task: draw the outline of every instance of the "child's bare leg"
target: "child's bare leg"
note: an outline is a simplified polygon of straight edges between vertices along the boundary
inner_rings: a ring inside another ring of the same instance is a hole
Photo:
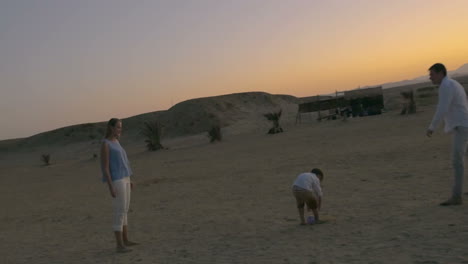
[[[298,207],[298,209],[300,220],[301,225],[305,225],[306,224],[304,214],[304,207]]]
[[[313,215],[314,213],[314,217],[316,224],[319,220],[319,216],[318,209],[316,208],[314,209],[312,209]]]

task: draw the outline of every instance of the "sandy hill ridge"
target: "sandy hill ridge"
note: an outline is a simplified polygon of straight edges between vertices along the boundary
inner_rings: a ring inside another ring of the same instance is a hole
[[[163,139],[194,135],[207,132],[214,125],[218,124],[222,127],[224,135],[267,131],[271,125],[265,118],[263,114],[282,109],[281,125],[287,126],[295,122],[298,104],[312,100],[316,100],[317,96],[299,98],[288,95],[274,95],[263,92],[246,92],[187,100],[177,104],[167,110],[147,113],[123,119],[125,132],[125,137],[121,140],[132,142],[144,142],[140,132],[144,122],[153,122],[157,120],[163,126]],[[105,132],[107,122],[96,122],[69,126],[42,133],[26,138],[0,141],[0,151],[9,151],[19,149],[36,148],[42,146],[59,146],[84,142],[98,143]],[[416,92],[421,88],[434,87],[429,81],[420,83],[413,83],[384,90],[385,110],[397,110],[401,108],[402,102],[400,92],[412,90]],[[437,97],[417,99],[417,105],[428,105],[436,103]],[[468,74],[454,78],[468,89]]]
[[[248,132],[255,128],[256,124],[260,126],[265,123],[268,125],[268,121],[262,115],[266,113],[283,109],[284,117],[284,121],[290,121],[293,116],[297,113],[297,98],[289,95],[274,95],[262,92],[248,92],[187,100],[175,105],[168,110],[164,111],[139,115],[125,120],[126,126],[131,126],[133,135],[138,135],[138,131],[133,130],[139,127],[143,122],[157,120],[162,124],[164,133],[166,137],[174,137],[190,135],[206,132],[214,125],[218,124],[222,127],[229,133],[239,133]]]
[[[165,111],[159,111],[147,113],[123,119],[125,132],[124,141],[144,141],[140,133],[144,123],[158,121],[163,126],[163,138],[171,138],[198,134],[206,132],[214,125],[219,124],[227,134],[236,134],[261,130],[266,132],[271,124],[266,119],[263,114],[283,109],[282,122],[287,123],[293,122],[297,112],[297,104],[300,100],[294,96],[284,95],[274,95],[262,92],[248,92],[187,100],[177,104]],[[36,147],[48,145],[62,145],[89,141],[97,142],[102,138],[106,128],[106,122],[98,122],[75,125],[53,130],[22,139],[10,140],[0,142],[0,150],[11,150],[17,147],[23,148]]]

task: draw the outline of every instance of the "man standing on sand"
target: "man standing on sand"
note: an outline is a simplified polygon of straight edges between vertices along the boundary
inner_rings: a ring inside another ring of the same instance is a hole
[[[434,115],[431,123],[426,133],[428,137],[431,137],[434,131],[444,119],[445,126],[444,130],[446,133],[453,132],[452,155],[452,162],[454,173],[454,182],[452,192],[452,196],[446,201],[439,204],[443,206],[458,205],[462,204],[462,193],[464,174],[464,160],[468,139],[468,103],[466,93],[462,85],[456,81],[447,77],[447,71],[444,65],[438,62],[429,68],[430,76],[432,83],[439,86],[439,95],[437,109]]]

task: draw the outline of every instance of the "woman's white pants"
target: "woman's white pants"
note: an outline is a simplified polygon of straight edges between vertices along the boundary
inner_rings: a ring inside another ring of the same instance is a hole
[[[115,181],[113,181],[113,185],[116,195],[112,200],[113,214],[113,230],[118,232],[122,232],[123,226],[127,224],[127,215],[129,210],[131,191],[130,177],[123,177],[125,178]]]

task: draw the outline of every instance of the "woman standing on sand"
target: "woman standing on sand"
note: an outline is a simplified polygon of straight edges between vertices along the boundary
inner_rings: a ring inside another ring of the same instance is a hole
[[[133,185],[130,180],[132,173],[125,150],[120,145],[119,140],[122,129],[122,121],[116,118],[113,118],[108,121],[106,134],[101,146],[101,165],[103,176],[103,182],[107,183],[112,197],[113,219],[113,228],[117,244],[117,253],[123,253],[132,251],[126,247],[136,245],[138,244],[128,240],[127,215],[129,209],[130,199],[130,195]]]

